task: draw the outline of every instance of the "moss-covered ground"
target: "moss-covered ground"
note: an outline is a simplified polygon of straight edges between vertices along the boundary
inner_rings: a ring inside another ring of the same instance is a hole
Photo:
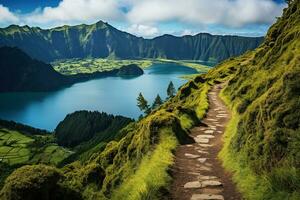
[[[300,0],[290,1],[289,7],[285,9],[282,17],[278,18],[277,22],[270,28],[263,44],[255,50],[237,58],[225,61],[207,74],[206,78],[212,81],[226,81],[228,86],[223,90],[222,97],[233,111],[233,117],[228,126],[225,136],[225,146],[220,155],[225,167],[234,173],[234,179],[246,199],[300,199],[300,113],[300,37]]]

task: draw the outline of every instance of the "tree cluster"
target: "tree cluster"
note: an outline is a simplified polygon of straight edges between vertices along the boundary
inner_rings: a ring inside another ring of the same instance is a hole
[[[158,107],[164,103],[164,102],[158,93],[153,103],[152,102],[152,106],[149,105],[147,100],[144,97],[141,92],[140,92],[137,98],[137,105],[141,111],[142,111],[147,115],[153,110],[158,108]],[[167,91],[167,99],[169,99],[175,96],[176,90],[172,81],[171,81],[168,86]],[[140,118],[142,117],[141,115]]]

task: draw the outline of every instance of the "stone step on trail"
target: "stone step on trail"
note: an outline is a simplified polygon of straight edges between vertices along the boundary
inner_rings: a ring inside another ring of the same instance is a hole
[[[211,139],[216,137],[212,135],[211,135],[197,135],[197,138],[204,138]]]
[[[214,132],[214,130],[205,130],[204,133],[207,134],[213,134]]]
[[[201,171],[211,171],[211,168],[206,166],[202,166],[198,169]]]
[[[201,163],[205,163],[207,160],[207,158],[198,158],[197,160]]]
[[[215,187],[222,186],[222,183],[220,181],[212,180],[206,180],[202,181],[197,181],[187,182],[184,186],[184,188],[188,189],[195,188],[200,188],[211,187]]]
[[[209,143],[209,139],[207,138],[201,138],[198,137],[194,138],[194,139],[196,143],[202,143],[206,144]]]
[[[208,194],[193,194],[191,198],[191,200],[224,200],[224,197],[222,195]]]
[[[209,154],[209,152],[202,150],[197,150],[198,153],[203,154]]]
[[[200,155],[191,154],[189,153],[185,153],[185,156],[192,159],[195,159],[200,157]]]
[[[212,164],[208,163],[204,163],[205,166],[212,167]]]
[[[199,143],[199,146],[202,147],[212,147],[214,145],[210,144],[205,144]]]
[[[199,175],[198,178],[200,181],[207,180],[214,180],[219,178],[215,176],[209,176]]]

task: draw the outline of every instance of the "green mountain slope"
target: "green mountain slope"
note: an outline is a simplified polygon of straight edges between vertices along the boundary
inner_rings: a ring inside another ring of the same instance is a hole
[[[54,70],[51,65],[32,59],[26,54],[17,48],[1,47],[0,50],[0,71],[1,69],[0,78],[0,92],[19,91],[27,90],[32,91],[49,90],[53,90],[70,83],[69,79]]]
[[[90,25],[66,26],[43,30],[37,27],[20,26],[12,25],[6,28],[0,29],[0,46],[17,46],[32,57],[47,62],[53,61],[57,59],[80,58],[94,57],[99,58],[105,58],[110,57],[124,59],[153,58],[179,59],[186,60],[211,60],[220,61],[230,57],[239,55],[251,49],[255,48],[262,42],[263,38],[255,38],[235,36],[216,36],[204,33],[193,36],[189,36],[177,37],[169,35],[165,35],[152,39],[145,39],[120,31],[106,23],[100,21],[97,23]]]

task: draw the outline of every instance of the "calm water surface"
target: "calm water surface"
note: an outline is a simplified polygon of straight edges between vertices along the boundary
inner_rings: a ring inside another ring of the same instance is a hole
[[[141,113],[136,105],[136,99],[139,92],[142,92],[145,98],[151,103],[158,93],[164,99],[166,96],[166,90],[169,82],[173,81],[176,89],[187,81],[178,77],[182,75],[198,73],[193,69],[173,64],[155,64],[145,70],[144,75],[134,78],[108,77],[75,84],[70,87],[53,92],[42,92],[34,93],[30,92],[14,93],[6,93],[0,94],[0,118],[14,121],[24,123],[35,127],[49,130],[53,130],[60,121],[69,113],[79,110],[94,110],[103,111],[108,113],[121,115],[133,118],[137,118]]]

